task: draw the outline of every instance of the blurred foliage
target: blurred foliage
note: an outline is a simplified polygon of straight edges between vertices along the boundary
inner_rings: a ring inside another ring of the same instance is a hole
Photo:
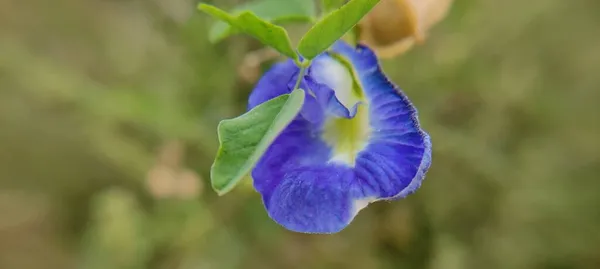
[[[268,218],[258,195],[251,190],[250,182],[221,198],[204,188],[217,145],[216,126],[219,120],[243,113],[251,84],[244,81],[237,68],[248,52],[261,48],[256,42],[238,35],[217,46],[208,44],[209,20],[195,12],[195,2],[186,0],[53,0],[0,0],[0,239],[0,269],[67,268],[424,268],[439,269],[486,268],[529,269],[600,268],[600,138],[600,68],[599,1],[569,1],[557,0],[455,1],[447,18],[430,31],[428,41],[399,58],[383,62],[387,73],[404,89],[418,107],[424,128],[431,133],[434,149],[432,169],[419,192],[402,201],[372,204],[344,231],[331,237],[289,233]],[[165,145],[177,140],[183,147],[164,161]],[[162,195],[157,194],[156,186],[178,185]],[[159,168],[168,179],[149,182]],[[223,7],[234,7],[235,0],[211,1]]]

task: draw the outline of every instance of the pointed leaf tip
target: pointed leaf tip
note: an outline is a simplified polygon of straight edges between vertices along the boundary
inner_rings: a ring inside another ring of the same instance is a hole
[[[299,53],[304,57],[308,59],[312,59],[326,50],[359,22],[380,0],[351,0],[346,4],[325,16],[319,21],[304,35],[300,41],[298,48]]]

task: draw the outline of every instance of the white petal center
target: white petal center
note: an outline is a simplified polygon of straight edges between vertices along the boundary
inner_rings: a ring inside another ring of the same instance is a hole
[[[346,108],[350,109],[357,103],[361,101],[360,91],[357,92],[355,81],[352,74],[348,68],[337,59],[330,57],[318,57],[313,64],[313,77],[320,83],[322,83],[333,89],[337,98]]]

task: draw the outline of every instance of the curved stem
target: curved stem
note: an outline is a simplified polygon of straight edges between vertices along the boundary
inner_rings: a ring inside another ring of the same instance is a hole
[[[298,89],[300,85],[302,79],[308,66],[310,65],[310,61],[303,61],[300,65],[300,69],[297,80],[296,81],[295,85],[293,89],[294,90]]]

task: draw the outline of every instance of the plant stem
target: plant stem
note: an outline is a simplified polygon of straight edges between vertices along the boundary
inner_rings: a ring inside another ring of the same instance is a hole
[[[301,81],[304,75],[307,68],[310,64],[310,61],[303,61],[301,65],[300,66],[300,70],[293,90],[295,90],[299,88]]]

